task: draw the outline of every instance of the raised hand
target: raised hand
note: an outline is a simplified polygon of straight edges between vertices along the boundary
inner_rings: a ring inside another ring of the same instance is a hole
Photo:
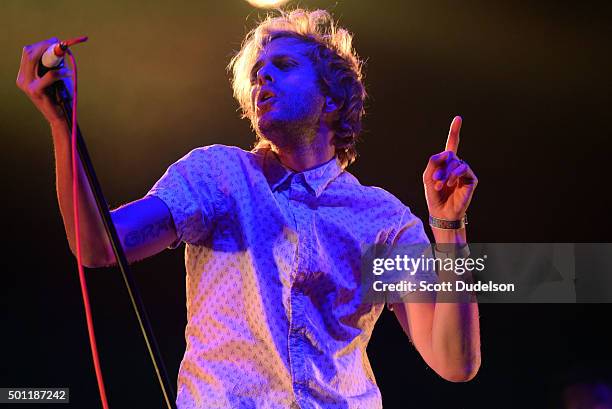
[[[50,70],[40,78],[37,73],[38,64],[43,53],[49,46],[59,41],[56,37],[27,46],[23,48],[20,66],[16,82],[18,88],[22,90],[49,122],[62,121],[64,120],[63,114],[60,107],[43,90],[58,80],[65,80],[67,87],[70,93],[72,89],[70,81],[71,71],[66,67],[55,70]]]
[[[452,121],[444,151],[430,157],[428,164],[423,175],[423,180],[426,198],[430,215],[437,218],[448,220],[460,220],[466,213],[478,181],[476,176],[467,163],[457,157],[457,152],[460,139],[460,130],[463,119],[457,115]]]

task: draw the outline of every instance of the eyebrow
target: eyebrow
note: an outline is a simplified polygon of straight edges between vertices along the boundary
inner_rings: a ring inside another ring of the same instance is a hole
[[[284,59],[292,59],[297,62],[299,62],[297,58],[295,56],[286,54],[275,54],[270,57],[270,58],[273,62],[276,61]],[[252,78],[257,71],[263,64],[263,60],[259,59],[253,66],[250,72],[250,77]]]

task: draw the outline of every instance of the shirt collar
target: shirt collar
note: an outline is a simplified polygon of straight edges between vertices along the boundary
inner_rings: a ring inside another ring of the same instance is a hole
[[[264,158],[264,173],[271,188],[274,191],[280,187],[286,180],[295,175],[303,175],[303,181],[310,187],[317,198],[322,193],[330,182],[331,182],[341,174],[343,170],[341,167],[339,159],[335,156],[330,160],[314,168],[301,172],[296,172],[284,166],[280,161],[277,156],[272,150],[268,149],[265,153]]]

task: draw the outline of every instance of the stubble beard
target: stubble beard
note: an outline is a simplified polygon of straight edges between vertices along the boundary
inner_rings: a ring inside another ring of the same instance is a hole
[[[284,117],[276,118],[272,115],[266,115],[256,120],[255,130],[259,137],[268,141],[279,149],[287,151],[291,151],[302,150],[311,146],[314,140],[316,139],[320,124],[321,112],[321,105],[314,103],[306,110],[301,106],[289,108],[292,113]]]

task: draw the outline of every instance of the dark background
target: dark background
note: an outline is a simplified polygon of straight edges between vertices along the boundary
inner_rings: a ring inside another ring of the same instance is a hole
[[[477,242],[610,242],[608,148],[609,72],[610,8],[594,3],[547,1],[518,2],[473,0],[463,2],[379,0],[375,2],[339,1],[301,1],[301,7],[326,7],[356,35],[355,47],[366,60],[366,84],[369,96],[359,160],[348,169],[364,184],[384,187],[405,202],[422,219],[427,215],[420,178],[429,156],[443,149],[451,118],[458,113],[464,117],[459,154],[474,168],[480,182],[470,209],[469,241]],[[0,387],[70,387],[72,408],[99,408],[75,263],[67,245],[55,195],[53,150],[48,125],[14,85],[22,46],[50,37],[90,36],[90,42],[75,49],[79,65],[79,120],[105,193],[112,208],[142,196],[171,163],[196,146],[218,143],[249,148],[254,138],[247,122],[239,118],[224,68],[260,12],[241,0],[225,1],[155,2],[35,2],[5,1],[0,4],[3,34],[0,39],[0,122],[3,184],[2,217],[3,242],[1,304]],[[452,384],[438,378],[421,360],[390,311],[383,312],[367,350],[387,408],[559,408],[561,392],[568,382],[610,380],[612,353],[606,331],[610,324],[611,304],[482,304],[481,315],[483,364],[477,378],[466,384]],[[161,395],[118,270],[98,269],[87,274],[102,365],[111,408],[162,407]],[[173,382],[184,350],[185,309],[183,247],[132,266]],[[584,170],[595,161],[601,170]]]

